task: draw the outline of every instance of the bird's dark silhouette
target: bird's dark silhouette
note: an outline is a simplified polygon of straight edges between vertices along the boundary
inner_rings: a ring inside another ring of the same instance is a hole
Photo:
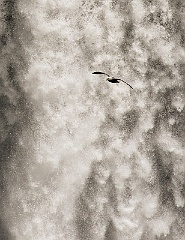
[[[111,76],[107,74],[102,72],[94,72],[91,74],[102,74],[107,76],[107,79],[106,80],[112,83],[120,83],[120,81],[125,83],[126,84],[131,88],[133,89],[133,87],[125,81],[121,79],[112,77],[109,77]]]

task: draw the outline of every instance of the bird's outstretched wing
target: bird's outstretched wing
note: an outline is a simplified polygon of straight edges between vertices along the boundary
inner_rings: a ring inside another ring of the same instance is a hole
[[[103,74],[109,77],[111,77],[107,74],[102,72],[94,72],[91,74]]]
[[[129,87],[133,89],[133,87],[125,81],[124,80],[115,78],[115,80],[118,80],[123,82],[129,86]]]

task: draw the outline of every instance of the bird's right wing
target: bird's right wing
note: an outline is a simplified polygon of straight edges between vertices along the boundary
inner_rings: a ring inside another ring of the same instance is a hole
[[[133,89],[133,87],[125,81],[121,79],[115,79],[121,81],[128,85],[129,87]]]
[[[107,74],[102,72],[94,72],[91,74],[103,74],[109,77],[111,77]]]

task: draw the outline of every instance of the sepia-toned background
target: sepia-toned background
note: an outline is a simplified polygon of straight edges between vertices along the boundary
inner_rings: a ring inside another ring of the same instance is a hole
[[[69,1],[65,0],[0,0],[0,210],[0,240],[185,240],[185,66],[185,4],[183,0],[73,0]],[[132,85],[133,90],[123,83],[113,84],[106,81],[104,76],[92,75],[92,71],[102,71],[122,79]]]

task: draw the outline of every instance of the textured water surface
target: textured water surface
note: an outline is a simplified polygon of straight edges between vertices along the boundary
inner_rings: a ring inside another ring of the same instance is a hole
[[[0,0],[0,179],[0,239],[5,240],[181,240],[185,239],[185,78],[185,6],[183,0],[106,0],[102,1],[64,0]],[[135,90],[122,83],[113,85],[105,80],[105,76],[91,75],[95,71],[102,71],[128,82]]]

